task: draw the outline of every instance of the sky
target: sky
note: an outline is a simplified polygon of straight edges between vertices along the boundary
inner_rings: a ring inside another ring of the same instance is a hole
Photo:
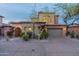
[[[42,3],[33,4],[35,3],[0,3],[0,16],[4,16],[5,17],[3,21],[5,23],[11,22],[14,21],[12,22],[17,21],[29,21],[31,16],[35,14],[35,12],[44,11],[49,11],[54,12],[59,15],[59,14],[62,15],[63,14],[61,9],[58,9],[57,5],[56,7],[55,4],[49,3],[51,4],[44,3],[40,4]],[[59,23],[64,23],[62,22],[64,21],[60,20]],[[61,16],[58,18],[61,19],[62,19]]]

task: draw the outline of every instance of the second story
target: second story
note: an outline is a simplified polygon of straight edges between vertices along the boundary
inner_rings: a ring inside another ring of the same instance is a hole
[[[53,12],[38,12],[38,16],[37,17],[33,17],[32,20],[32,21],[39,22],[46,22],[47,25],[57,25],[58,23],[58,17],[60,17]]]
[[[57,15],[53,12],[38,12],[38,16],[40,21],[43,21],[47,23],[45,24],[51,25],[58,24],[58,15]]]

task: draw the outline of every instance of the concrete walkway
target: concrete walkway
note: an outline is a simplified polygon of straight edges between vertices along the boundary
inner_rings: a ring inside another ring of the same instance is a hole
[[[0,55],[3,56],[79,56],[79,40],[75,39],[53,39],[49,40],[51,39],[45,40],[33,40],[33,39],[29,41],[27,41],[27,42],[20,39],[17,39],[13,38],[15,39],[11,39],[8,41],[4,40],[6,39],[0,40]]]

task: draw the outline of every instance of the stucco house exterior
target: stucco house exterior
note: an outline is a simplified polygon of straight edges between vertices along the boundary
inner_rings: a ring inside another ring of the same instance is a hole
[[[38,27],[44,25],[47,27],[49,36],[50,38],[55,37],[65,37],[66,29],[66,25],[64,25],[58,24],[58,18],[59,16],[52,12],[38,12],[38,16],[30,18],[33,20],[29,22],[11,22],[10,24],[14,27],[18,27],[22,29],[23,30],[21,31],[26,31],[23,29],[27,28],[26,29],[27,32],[28,30],[28,29],[33,27],[33,23],[35,27],[36,28],[37,28],[36,30],[35,28],[35,32],[38,32],[38,29],[39,31]]]
[[[21,21],[15,22],[11,22],[8,24],[4,24],[2,21],[4,17],[2,16],[0,16],[0,35],[5,35],[8,30],[9,32],[9,29],[13,27],[15,30],[18,26],[22,31],[23,32],[33,31],[33,25],[35,29],[34,30],[35,33],[38,34],[40,32],[39,27],[44,26],[42,25],[46,26],[46,27],[48,31],[49,37],[52,38],[66,37],[67,27],[67,26],[63,24],[63,25],[58,23],[58,18],[59,16],[52,12],[38,12],[38,15],[36,16],[31,18],[31,21]],[[70,27],[69,25],[68,31],[72,32],[73,31],[77,33],[79,32],[79,25],[71,25]]]
[[[44,21],[42,20],[46,20],[46,24],[45,24],[48,29],[49,36],[50,38],[55,37],[55,38],[58,37],[65,37],[66,29],[66,25],[64,25],[58,24],[58,19],[59,15],[54,14],[56,13],[50,12],[39,12],[38,14],[39,20]]]
[[[4,17],[5,16],[0,16],[0,36],[2,36],[6,35],[6,32],[9,31],[9,29],[12,27],[8,24],[3,23]]]

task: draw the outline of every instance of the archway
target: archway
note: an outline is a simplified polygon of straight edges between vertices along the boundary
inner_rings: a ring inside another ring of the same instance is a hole
[[[16,27],[14,31],[15,35],[15,37],[19,37],[22,31],[20,27]]]

